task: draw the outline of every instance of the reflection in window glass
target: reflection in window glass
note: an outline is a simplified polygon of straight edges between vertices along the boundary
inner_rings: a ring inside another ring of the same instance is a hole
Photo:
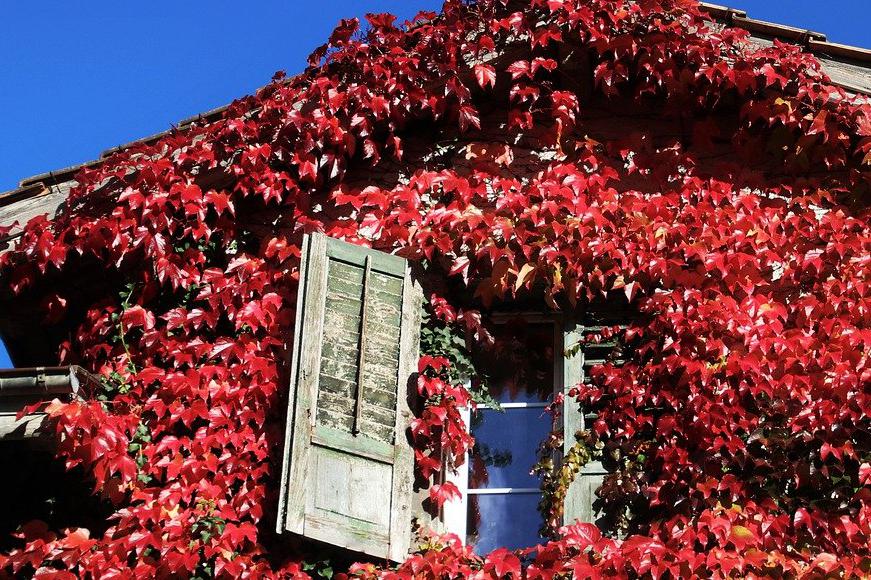
[[[497,494],[473,495],[468,498],[469,506],[467,528],[467,542],[479,554],[486,554],[501,546],[510,550],[531,547],[544,541],[538,533],[542,520],[537,507],[540,497],[539,492],[525,494]]]
[[[545,402],[550,400],[554,390],[554,325],[550,323],[526,323],[521,320],[495,325],[493,332],[495,344],[479,354],[478,361],[479,368],[485,369],[488,376],[487,384],[494,399],[501,403],[526,402]]]
[[[531,475],[530,471],[537,461],[537,450],[541,442],[547,438],[552,428],[552,418],[543,407],[528,407],[524,408],[507,408],[502,412],[486,409],[471,413],[471,432],[475,439],[475,445],[470,455],[469,470],[469,488],[538,488],[540,484],[539,478]]]

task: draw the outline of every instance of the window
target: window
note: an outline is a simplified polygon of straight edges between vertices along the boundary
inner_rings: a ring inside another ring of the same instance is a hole
[[[42,311],[39,303],[41,292],[32,292],[19,295],[0,301],[0,363],[0,368],[8,368],[21,367],[26,368],[43,366],[56,363],[58,355],[57,346],[64,340],[71,329],[62,324],[48,325],[41,323]]]
[[[559,318],[536,315],[496,318],[494,327],[495,349],[478,360],[479,368],[489,375],[487,387],[491,396],[501,407],[501,411],[481,404],[476,411],[466,410],[464,415],[477,443],[459,472],[449,476],[461,491],[463,499],[445,504],[444,517],[446,530],[456,534],[481,555],[499,547],[513,549],[534,546],[544,539],[538,534],[543,521],[538,506],[541,495],[539,479],[529,473],[538,460],[539,446],[555,427],[572,434],[585,427],[591,416],[583,416],[570,397],[555,426],[553,417],[547,410],[557,393],[571,389],[584,379],[584,369],[604,361],[594,357],[613,349],[611,343],[583,348],[573,356],[565,356],[565,351],[578,343],[585,333],[598,331],[599,326],[584,327],[564,323]],[[596,522],[595,494],[606,472],[600,462],[590,462],[578,474],[569,491],[565,507],[565,523],[575,521]],[[565,444],[566,449],[575,442],[570,434]]]
[[[539,529],[542,523],[538,508],[541,493],[538,478],[529,473],[538,460],[538,447],[553,429],[553,417],[546,411],[559,387],[561,373],[557,367],[561,360],[556,354],[561,342],[558,325],[552,320],[532,320],[510,319],[494,326],[495,346],[479,357],[478,364],[488,375],[488,387],[490,395],[502,409],[480,404],[475,411],[465,410],[464,416],[476,442],[455,480],[464,500],[445,504],[445,523],[447,530],[456,533],[479,553],[487,553],[498,547],[517,548],[532,546],[540,542]]]

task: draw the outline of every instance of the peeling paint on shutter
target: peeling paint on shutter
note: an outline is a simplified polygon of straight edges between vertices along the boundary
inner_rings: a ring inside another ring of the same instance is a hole
[[[300,278],[295,344],[278,527],[279,532],[291,532],[374,556],[399,560],[405,559],[410,542],[413,453],[405,433],[410,420],[409,389],[417,365],[421,301],[420,290],[413,282],[405,259],[315,234],[306,238]]]

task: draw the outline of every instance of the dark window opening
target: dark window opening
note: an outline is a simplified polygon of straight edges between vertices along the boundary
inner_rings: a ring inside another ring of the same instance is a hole
[[[34,319],[35,308],[0,303],[0,337],[0,368],[24,368],[57,365],[57,346],[65,337],[66,329],[61,327],[45,327],[38,318]]]
[[[21,526],[35,520],[44,522],[50,530],[57,532],[65,528],[87,528],[93,537],[101,535],[108,526],[107,519],[112,512],[111,503],[93,495],[93,483],[80,467],[67,471],[63,460],[55,458],[52,449],[40,440],[23,441],[0,441],[0,465],[4,465],[3,476],[0,480],[0,493],[5,499],[0,514],[0,553],[23,545],[23,541],[12,536]]]
[[[4,342],[2,336],[0,336],[0,368],[12,368],[13,366],[12,362],[8,353],[8,351]]]

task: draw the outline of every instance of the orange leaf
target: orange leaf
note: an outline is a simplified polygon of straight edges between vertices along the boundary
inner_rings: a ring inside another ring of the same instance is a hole
[[[515,282],[514,291],[517,292],[525,283],[530,276],[535,270],[535,266],[531,263],[527,263],[523,265],[518,273],[517,278]]]

